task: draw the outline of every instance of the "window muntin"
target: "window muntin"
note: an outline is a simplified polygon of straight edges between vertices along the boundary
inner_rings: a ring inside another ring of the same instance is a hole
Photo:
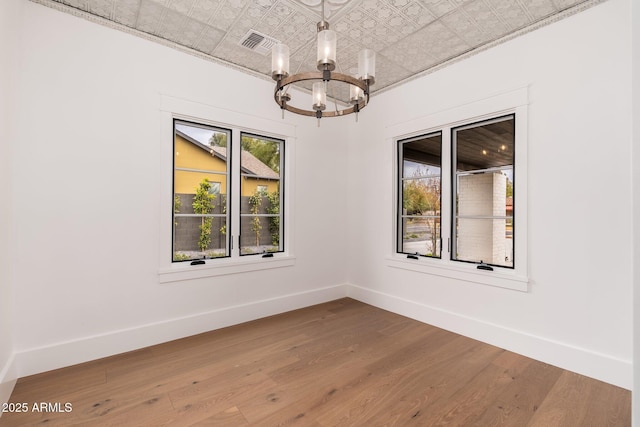
[[[481,122],[453,128],[451,132],[453,183],[453,192],[452,237],[451,260],[486,264],[499,267],[514,268],[514,208],[515,115],[509,115]]]
[[[240,166],[241,170],[240,189],[241,196],[240,205],[240,256],[280,252],[284,251],[283,243],[282,216],[283,209],[282,174],[284,157],[283,152],[283,140],[245,133],[241,133],[241,151]]]
[[[442,156],[442,132],[430,134],[398,141],[400,178],[399,183],[398,229],[397,252],[436,258],[441,258],[441,178]]]
[[[227,146],[231,141],[231,130],[174,119],[173,131],[174,135],[173,213],[172,262],[191,261],[196,259],[217,258],[230,256],[230,241],[226,230],[230,227],[228,191],[230,187],[230,157],[227,152]]]

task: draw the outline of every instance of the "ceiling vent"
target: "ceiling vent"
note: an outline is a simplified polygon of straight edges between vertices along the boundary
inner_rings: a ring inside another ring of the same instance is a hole
[[[271,49],[273,45],[280,43],[280,41],[265,35],[254,30],[249,30],[241,40],[239,44],[244,47],[261,54],[266,55],[271,53]]]

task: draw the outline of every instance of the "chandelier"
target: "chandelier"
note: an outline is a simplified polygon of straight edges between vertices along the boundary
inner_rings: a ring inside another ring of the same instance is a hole
[[[283,44],[275,44],[272,48],[272,77],[276,82],[274,94],[274,99],[281,109],[283,116],[285,110],[301,115],[317,117],[319,127],[321,117],[337,117],[353,113],[357,113],[369,103],[369,87],[375,83],[375,52],[369,49],[364,49],[358,53],[358,71],[356,76],[349,75],[334,71],[336,67],[336,51],[337,39],[336,32],[329,29],[329,24],[325,19],[324,0],[322,0],[322,19],[317,25],[317,71],[298,73],[300,66],[294,75],[289,75],[289,47]],[[295,83],[304,81],[315,81],[312,86],[312,97],[313,103],[310,110],[299,108],[289,104],[291,96],[288,92],[289,86]],[[335,107],[333,111],[327,109],[327,93],[330,88],[330,83],[349,84],[349,104],[345,107],[338,107],[338,103],[334,101]]]

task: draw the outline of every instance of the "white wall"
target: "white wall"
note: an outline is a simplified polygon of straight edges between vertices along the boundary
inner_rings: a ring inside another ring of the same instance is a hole
[[[315,121],[287,116],[287,122],[296,125],[294,217],[296,265],[292,267],[160,285],[158,281],[158,252],[160,225],[161,196],[160,98],[164,94],[280,122],[280,112],[272,98],[273,84],[143,39],[23,0],[24,14],[16,28],[20,39],[18,50],[19,75],[13,100],[15,132],[12,157],[15,218],[10,222],[15,236],[9,249],[9,261],[16,271],[14,341],[20,376],[139,347],[343,296],[346,265],[339,250],[346,242],[345,206],[347,197],[343,183],[348,160],[342,154],[348,122],[341,120],[318,129]]]
[[[11,199],[11,165],[10,160],[12,148],[10,143],[13,133],[11,104],[8,100],[13,98],[13,89],[12,80],[14,75],[12,67],[0,66],[0,201],[0,351],[0,402],[4,402],[8,399],[15,380],[15,371],[13,363],[13,350],[12,317],[13,311],[11,274],[12,264],[9,260],[10,253],[12,208]],[[0,2],[0,56],[6,65],[14,59],[17,26],[14,18],[20,14],[19,3],[15,0]]]
[[[350,257],[349,279],[354,297],[569,369],[626,387],[631,388],[632,328],[632,266],[631,145],[630,86],[631,82],[629,0],[611,0],[561,21],[529,33],[373,98],[369,109],[363,113],[350,152]],[[522,87],[529,87],[528,177],[529,289],[526,293],[389,267],[387,259],[392,254],[394,225],[393,208],[393,142],[382,137],[389,126],[460,106],[500,93]]]

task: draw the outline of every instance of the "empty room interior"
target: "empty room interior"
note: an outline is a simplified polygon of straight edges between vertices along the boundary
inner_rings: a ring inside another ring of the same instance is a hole
[[[0,425],[232,425],[375,426],[379,425],[640,426],[639,358],[640,170],[634,159],[640,144],[640,9],[634,0],[4,0],[0,2],[0,141],[0,404]]]

